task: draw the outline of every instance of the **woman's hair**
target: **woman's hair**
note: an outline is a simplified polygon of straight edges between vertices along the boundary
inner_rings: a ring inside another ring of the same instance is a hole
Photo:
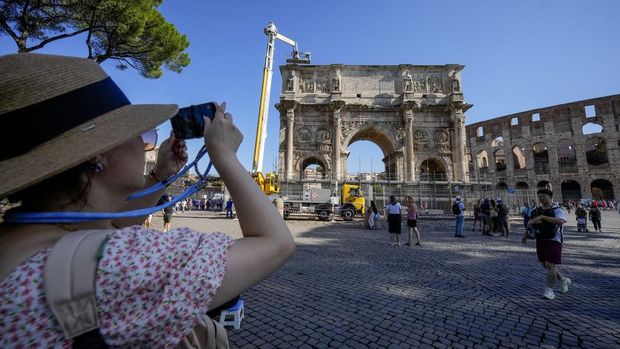
[[[391,203],[395,203],[396,201],[396,200],[395,196],[391,195],[389,198]]]
[[[9,201],[14,202],[21,201],[21,206],[14,211],[31,212],[57,210],[74,205],[81,209],[86,203],[86,198],[92,183],[92,174],[94,170],[92,163],[85,162],[61,173],[9,196]]]

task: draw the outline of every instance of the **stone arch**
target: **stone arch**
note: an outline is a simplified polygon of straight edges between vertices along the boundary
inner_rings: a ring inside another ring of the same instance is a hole
[[[321,178],[312,178],[315,179],[327,179],[326,174],[330,173],[331,170],[329,162],[322,154],[315,153],[313,154],[309,154],[300,158],[297,163],[295,167],[300,173],[300,179],[305,179],[304,171],[307,167],[311,165],[316,164],[320,166],[325,170]]]
[[[549,174],[549,161],[548,148],[544,143],[540,142],[533,145],[532,149],[534,161],[534,169],[536,174]]]
[[[506,191],[508,188],[508,184],[502,181],[497,183],[496,188],[499,191]]]
[[[506,170],[506,157],[503,149],[498,149],[494,151],[495,168],[497,172],[504,171]]]
[[[514,164],[514,169],[525,169],[526,167],[526,161],[524,148],[519,146],[514,146],[512,149],[513,160]]]
[[[448,167],[446,163],[443,159],[435,157],[427,157],[427,158],[419,162],[420,180],[448,180]]]
[[[591,182],[591,186],[592,198],[596,200],[614,200],[613,186],[612,182],[608,180],[599,178]]]
[[[577,173],[578,171],[577,158],[575,148],[575,143],[573,139],[560,139],[557,145],[558,161],[559,169],[560,173]]]
[[[346,154],[349,154],[348,147],[352,144],[359,141],[369,141],[377,145],[382,151],[384,156],[383,160],[385,167],[385,174],[393,180],[403,178],[404,173],[399,170],[402,166],[399,166],[403,161],[402,157],[395,156],[395,152],[398,146],[398,143],[394,136],[393,131],[383,127],[375,125],[369,125],[350,131],[345,137],[343,143],[343,149]],[[346,164],[347,160],[345,157],[344,161],[343,168],[347,168]]]
[[[486,150],[483,150],[479,151],[476,157],[477,157],[478,168],[480,169],[484,169],[488,168],[488,154]]]
[[[582,198],[581,189],[581,185],[577,181],[571,180],[566,180],[561,183],[561,192],[563,201],[572,200],[579,200]]]
[[[346,148],[351,144],[357,141],[364,141],[362,140],[370,141],[378,145],[386,156],[394,152],[398,147],[392,130],[383,127],[372,125],[359,128],[348,133],[343,140],[343,144]]]
[[[587,137],[585,144],[586,158],[588,164],[592,166],[597,166],[602,165],[608,163],[607,144],[605,137],[595,135]]]
[[[563,163],[576,162],[577,160],[575,149],[575,143],[573,139],[562,139],[558,141],[558,162]]]
[[[515,187],[516,189],[525,190],[529,189],[529,187],[528,183],[522,181],[515,183]]]

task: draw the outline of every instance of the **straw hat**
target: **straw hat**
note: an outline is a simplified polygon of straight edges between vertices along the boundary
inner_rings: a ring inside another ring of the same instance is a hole
[[[123,93],[95,61],[81,58],[36,54],[15,54],[0,57],[0,199],[80,164],[98,154],[116,147],[171,118],[178,110],[177,105],[131,105]]]

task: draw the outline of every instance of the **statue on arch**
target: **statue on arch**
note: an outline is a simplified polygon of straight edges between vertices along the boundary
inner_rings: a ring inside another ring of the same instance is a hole
[[[453,92],[460,92],[460,82],[457,76],[457,72],[455,70],[452,75],[450,77],[452,89]]]
[[[286,91],[290,92],[294,91],[294,81],[295,77],[294,72],[291,71],[288,76],[287,80],[287,84]]]
[[[332,91],[341,91],[341,78],[340,71],[341,70],[337,69],[333,72],[332,77]]]
[[[412,92],[413,88],[413,80],[412,75],[411,75],[409,70],[405,70],[404,74],[403,75],[404,87],[404,91],[407,92]]]

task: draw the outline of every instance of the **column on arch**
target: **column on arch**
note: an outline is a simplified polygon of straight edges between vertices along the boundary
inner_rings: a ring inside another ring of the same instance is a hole
[[[413,117],[414,119],[413,111],[410,109],[405,110],[406,130],[406,136],[405,134],[406,142],[406,157],[405,155],[406,164],[405,169],[406,167],[407,178],[406,176],[407,181],[415,181],[415,153],[413,142],[413,133],[412,129],[413,125]]]
[[[286,110],[286,166],[285,177],[288,181],[293,179],[293,169],[294,147],[293,143],[294,131],[294,123],[295,115],[294,110],[298,102],[292,101],[282,101],[280,104],[283,109]]]
[[[342,143],[341,145],[342,125],[342,111],[345,105],[345,101],[332,101],[330,104],[330,108],[333,113],[333,126],[332,133],[333,135],[332,140],[333,144],[332,149],[332,170],[333,180],[337,181],[341,179],[341,160],[340,162],[341,151]]]
[[[465,117],[461,105],[453,105],[452,111],[453,129],[451,133],[454,137],[452,142],[454,153],[453,166],[454,168],[453,179],[457,181],[469,181],[466,177],[467,170],[465,166],[467,165],[465,150],[466,137],[465,124]]]

